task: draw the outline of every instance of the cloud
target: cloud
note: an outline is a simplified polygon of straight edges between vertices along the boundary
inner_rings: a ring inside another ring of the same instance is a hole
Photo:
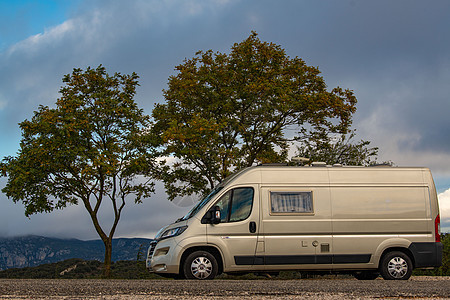
[[[302,43],[286,38],[289,45],[288,52],[301,55],[310,64],[319,66],[330,89],[337,85],[354,90],[358,100],[354,123],[360,138],[372,141],[372,145],[380,147],[381,160],[391,160],[400,165],[414,165],[419,164],[431,167],[434,173],[450,175],[450,163],[447,163],[450,151],[450,120],[447,115],[450,110],[450,104],[446,87],[450,81],[450,36],[444,32],[450,22],[444,15],[450,8],[450,3],[443,1],[436,2],[434,7],[419,1],[379,1],[375,2],[359,1],[358,2],[320,3],[306,7],[312,16],[320,15],[319,21],[309,20],[316,36],[309,36],[301,31]]]
[[[50,105],[55,102],[63,74],[69,74],[75,67],[85,68],[89,66],[95,67],[102,63],[109,72],[131,73],[135,70],[141,77],[141,86],[138,96],[141,105],[150,110],[155,102],[161,101],[162,95],[161,91],[174,67],[186,57],[192,56],[198,49],[213,48],[210,38],[217,36],[220,17],[216,18],[219,13],[227,11],[228,2],[218,1],[204,3],[197,1],[131,1],[127,2],[93,1],[88,1],[89,7],[80,10],[79,14],[61,24],[16,44],[0,53],[0,90],[5,91],[4,97],[11,105],[8,115],[22,119],[40,104]],[[26,104],[28,113],[20,113]]]
[[[380,100],[381,103],[375,106],[365,119],[360,118],[355,126],[360,134],[362,138],[370,140],[373,146],[379,146],[379,161],[392,161],[399,166],[421,166],[430,168],[434,176],[440,176],[449,177],[450,171],[450,152],[444,148],[448,146],[447,135],[450,140],[449,132],[442,128],[440,133],[435,135],[428,134],[423,131],[431,130],[435,123],[429,116],[429,125],[422,123],[422,127],[417,127],[417,121],[410,120],[398,111],[401,105],[394,103],[382,105],[384,101]],[[442,106],[445,111],[447,104],[443,103]],[[418,106],[415,110],[421,110]]]
[[[439,205],[440,213],[441,227],[441,231],[450,233],[450,189],[449,189],[444,192],[439,194],[438,193]]]
[[[365,93],[359,98],[363,100],[376,97],[376,102],[370,104],[370,110],[364,110],[359,118],[359,125],[369,134],[380,140],[386,137],[386,131],[398,136],[403,136],[395,140],[390,140],[389,144],[395,143],[400,152],[406,150],[419,151],[450,152],[450,134],[448,130],[450,123],[447,113],[450,109],[450,102],[446,93],[442,87],[446,85],[446,82],[450,82],[450,63],[437,66],[430,66],[417,64],[413,67],[409,66],[395,71],[386,72],[386,79],[390,82],[380,81],[375,88],[366,86],[358,91]],[[419,73],[413,70],[422,70]]]
[[[4,109],[6,107],[7,103],[7,102],[4,98],[0,92],[0,111]]]
[[[44,32],[30,37],[0,53],[0,89],[2,93],[2,108],[0,118],[1,129],[0,136],[2,141],[1,156],[14,154],[19,145],[20,130],[17,124],[27,118],[29,119],[40,104],[52,106],[56,100],[63,75],[71,72],[73,67],[82,67],[104,65],[110,73],[116,72],[129,73],[136,71],[141,77],[141,86],[138,91],[137,101],[149,114],[154,103],[161,100],[162,90],[175,65],[181,63],[184,57],[191,56],[199,49],[203,48],[213,34],[210,27],[204,26],[206,22],[214,23],[216,16],[232,2],[210,2],[204,5],[197,1],[137,1],[126,3],[97,1],[97,6],[93,5],[63,23]],[[1,193],[0,200],[1,235],[35,234],[86,239],[98,238],[87,213],[82,206],[73,206],[47,214],[33,215],[29,220],[24,216],[22,204],[13,204],[5,195]],[[157,194],[140,205],[127,205],[115,236],[140,236],[151,237],[162,226],[186,214],[190,207],[179,207],[168,201],[161,184]],[[105,208],[102,218],[107,224],[111,217],[111,212]]]
[[[25,217],[23,204],[19,203],[15,204],[3,194],[0,194],[0,236],[5,236],[38,235],[65,238],[76,238],[85,240],[94,239],[99,239],[88,213],[82,204],[69,206],[61,210],[56,210],[50,213],[35,214],[29,218]],[[174,221],[184,215],[189,211],[190,207],[181,207],[167,200],[163,190],[162,184],[158,184],[157,189],[157,193],[150,198],[144,200],[142,204],[135,204],[130,198],[124,209],[114,237],[138,237],[153,238],[156,232],[163,226]],[[109,232],[110,224],[114,218],[112,210],[109,203],[105,201],[99,213],[100,222],[106,232]],[[0,178],[0,188],[4,188],[5,178]]]
[[[57,26],[51,27],[8,48],[0,48],[0,156],[13,155],[18,148],[21,134],[18,123],[31,117],[40,104],[52,106],[58,98],[63,76],[76,68],[95,67],[102,63],[108,72],[138,73],[141,86],[137,89],[136,101],[149,115],[155,103],[163,101],[162,89],[166,88],[169,76],[174,74],[174,67],[201,50],[228,52],[233,44],[247,38],[252,29],[258,32],[261,39],[281,45],[291,57],[298,56],[304,59],[308,65],[318,66],[330,88],[340,86],[354,90],[358,100],[354,123],[359,138],[372,141],[372,145],[380,147],[380,160],[392,160],[398,165],[417,165],[430,167],[435,178],[450,178],[450,120],[447,115],[450,110],[447,87],[450,80],[450,19],[445,16],[450,9],[449,1],[434,1],[433,5],[420,1],[303,1],[289,0],[280,2],[265,0],[252,1],[226,0],[117,1],[95,0],[80,2],[68,19]],[[51,214],[37,215],[30,220],[24,218],[21,204],[13,204],[2,194],[0,198],[0,226],[10,234],[36,233],[83,238],[96,238],[86,213],[78,207],[71,207]],[[116,233],[121,236],[146,235],[185,213],[188,208],[179,208],[168,202],[160,185],[157,195],[141,205],[129,205]],[[441,186],[446,191],[450,186]]]
[[[358,130],[360,137],[372,141],[372,145],[380,147],[380,160],[391,160],[398,165],[415,166],[426,166],[431,168],[434,174],[449,176],[450,174],[450,120],[447,115],[450,110],[450,104],[447,93],[444,88],[450,80],[450,54],[441,54],[437,51],[430,49],[430,56],[441,55],[440,64],[427,64],[422,57],[415,57],[416,62],[401,63],[391,59],[384,63],[380,62],[377,70],[378,74],[373,74],[370,80],[366,78],[352,78],[349,86],[355,89],[358,100],[358,110],[355,116],[354,126]],[[450,52],[450,40],[447,46]]]

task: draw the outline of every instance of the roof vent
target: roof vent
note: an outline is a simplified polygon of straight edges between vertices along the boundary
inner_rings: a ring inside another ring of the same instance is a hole
[[[301,166],[304,165],[305,165],[310,162],[310,159],[305,157],[296,156],[291,158],[291,161]]]

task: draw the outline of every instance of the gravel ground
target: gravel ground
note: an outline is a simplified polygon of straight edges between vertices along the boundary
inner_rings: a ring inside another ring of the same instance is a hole
[[[414,277],[408,281],[386,281],[379,279],[372,281],[360,281],[352,279],[286,280],[230,280],[198,281],[182,280],[178,281],[170,280],[44,280],[20,279],[0,279],[0,299],[134,299],[138,300],[143,299],[306,299],[404,299],[408,298],[421,299],[450,299],[450,277]]]

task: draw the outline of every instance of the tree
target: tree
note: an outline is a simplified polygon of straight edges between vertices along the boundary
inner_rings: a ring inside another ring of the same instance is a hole
[[[137,105],[133,99],[138,81],[138,76],[134,73],[128,76],[117,73],[113,76],[107,74],[104,67],[100,65],[95,69],[88,68],[84,72],[80,69],[75,69],[63,78],[65,85],[60,90],[61,96],[56,103],[56,108],[41,106],[35,111],[31,121],[26,120],[19,124],[22,131],[22,138],[17,156],[4,158],[0,166],[3,176],[8,176],[7,185],[1,190],[15,202],[21,201],[25,207],[26,217],[36,213],[48,212],[81,202],[89,214],[95,229],[105,245],[104,275],[110,277],[112,240],[121,215],[129,196],[134,196],[135,203],[141,203],[142,199],[150,196],[154,189],[150,174],[154,158],[147,135],[142,133],[149,127],[149,119]],[[106,203],[111,203],[114,215],[114,219],[108,232],[100,225],[99,210]]]
[[[164,182],[169,199],[194,193],[207,194],[218,183],[237,169],[258,163],[281,162],[286,161],[289,142],[321,130],[338,133],[346,133],[351,123],[351,119],[357,101],[352,92],[338,87],[328,91],[326,85],[317,68],[306,65],[304,61],[297,57],[291,59],[279,45],[260,41],[256,33],[252,32],[250,36],[240,43],[234,44],[229,54],[210,51],[198,51],[193,59],[188,59],[176,67],[177,74],[169,78],[168,88],[164,91],[165,103],[156,105],[152,113],[154,120],[153,135],[158,138],[164,155],[175,159],[166,164],[158,175]],[[288,129],[300,133],[289,136]]]
[[[369,141],[360,140],[359,142],[354,142],[355,132],[357,130],[351,130],[346,133],[336,134],[329,134],[326,132],[320,131],[316,132],[302,141],[301,145],[297,147],[298,155],[302,157],[309,158],[311,162],[324,162],[330,165],[336,164],[349,165],[369,166],[377,163],[378,147],[369,147],[370,143]]]

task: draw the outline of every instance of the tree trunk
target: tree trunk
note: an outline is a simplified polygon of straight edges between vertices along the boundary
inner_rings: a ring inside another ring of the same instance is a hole
[[[105,247],[105,255],[103,273],[103,277],[106,278],[110,278],[111,276],[111,269],[112,249],[112,238],[108,238],[105,240],[103,240]]]

